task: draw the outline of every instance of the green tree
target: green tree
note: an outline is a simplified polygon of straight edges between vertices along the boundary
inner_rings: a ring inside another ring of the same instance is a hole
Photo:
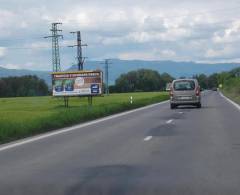
[[[216,73],[213,74],[208,77],[208,87],[209,89],[213,88],[218,87],[218,74]]]
[[[26,76],[16,77],[12,77],[2,78],[0,81],[0,97],[14,97],[35,96],[39,96],[48,95],[49,91],[48,92],[48,87],[45,82],[44,80],[40,79],[36,76],[33,76],[30,75]]]
[[[204,74],[199,74],[201,75],[196,75],[192,77],[196,79],[197,79],[199,83],[199,84],[201,87],[201,88],[205,89],[209,88],[208,83],[208,77]]]
[[[140,69],[135,71],[131,71],[126,74],[122,74],[116,81],[115,87],[113,87],[110,89],[120,92],[125,92],[144,91],[156,91],[165,89],[166,83],[170,82],[174,79],[169,75],[170,74],[164,73],[161,75],[156,71],[148,69]]]

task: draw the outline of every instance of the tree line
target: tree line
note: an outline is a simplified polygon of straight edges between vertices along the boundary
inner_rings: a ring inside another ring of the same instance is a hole
[[[159,72],[157,71],[152,70],[148,69],[138,69],[140,70],[131,71],[125,74],[120,75],[117,79],[116,78],[115,85],[109,87],[110,93],[123,92],[136,92],[147,91],[145,92],[154,91],[165,90],[166,84],[170,82],[174,79],[172,76],[167,73],[159,74]]]
[[[139,69],[121,75],[116,79],[115,84],[109,87],[110,93],[135,92],[163,91],[166,87],[167,83],[171,83],[175,78],[170,75],[171,74],[165,73],[161,74],[157,71],[149,69]],[[0,97],[13,97],[36,96],[41,96],[50,95],[48,86],[43,79],[40,79],[36,76],[27,75],[27,76],[16,77],[12,77],[0,78]],[[240,94],[240,68],[236,68],[232,70],[227,72],[216,73],[209,75],[201,74],[192,76],[195,78],[199,81],[201,88],[206,89],[210,89],[219,87],[220,83],[227,90],[233,90],[235,93]]]
[[[49,94],[49,90],[47,85],[43,79],[40,79],[36,76],[29,75],[25,76],[17,77],[12,77],[0,78],[0,97],[17,97],[36,96],[44,96]]]
[[[148,69],[138,69],[140,70],[131,71],[125,74],[120,75],[116,80],[114,85],[109,87],[110,93],[123,92],[134,92],[147,91],[145,92],[152,91],[160,91],[165,90],[167,83],[171,83],[175,78],[167,73],[163,73],[161,74],[157,71],[152,70]],[[235,89],[239,86],[239,94],[240,92],[240,85],[231,85],[233,83],[240,83],[240,68],[236,68],[232,70],[219,73],[215,73],[210,75],[201,74],[197,75],[194,75],[191,77],[197,79],[202,89],[209,89],[218,88],[220,84],[225,88],[230,88],[230,85]]]
[[[219,73],[215,73],[208,76],[204,74],[194,75],[193,78],[196,78],[198,81],[200,85],[203,89],[207,89],[218,88],[220,84],[221,85],[224,87],[229,87],[230,84],[235,80],[239,80],[240,78],[240,67],[238,68],[232,69],[231,71],[227,71]]]

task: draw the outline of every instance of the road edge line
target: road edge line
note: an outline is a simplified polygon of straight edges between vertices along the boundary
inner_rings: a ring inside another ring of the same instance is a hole
[[[161,102],[153,104],[127,111],[115,114],[101,118],[97,119],[87,122],[76,125],[69,127],[63,128],[49,132],[42,134],[30,137],[13,142],[8,143],[1,145],[0,146],[0,152],[8,149],[17,147],[25,144],[30,143],[50,137],[61,134],[65,133],[79,129],[96,124],[102,122],[116,118],[126,115],[136,112],[154,107],[160,105],[165,104],[169,102],[169,100],[166,100]]]
[[[219,92],[221,97],[222,97],[230,103],[236,108],[240,111],[240,105],[235,102],[229,98],[225,96],[222,92]]]

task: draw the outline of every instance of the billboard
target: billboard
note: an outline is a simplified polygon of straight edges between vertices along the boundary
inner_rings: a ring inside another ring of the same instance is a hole
[[[75,72],[60,72],[52,73],[52,75],[53,93],[52,91],[53,96],[92,96],[101,95],[103,90],[103,83],[102,85],[103,80],[103,76],[102,71],[77,71]]]

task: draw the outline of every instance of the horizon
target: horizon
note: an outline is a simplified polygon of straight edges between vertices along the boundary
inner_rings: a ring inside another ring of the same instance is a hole
[[[157,62],[161,63],[165,62],[178,63],[190,63],[198,65],[224,65],[229,64],[234,65],[234,64],[238,65],[236,67],[240,66],[240,62],[202,62],[188,61],[184,61],[166,60],[150,60],[132,59],[120,59],[114,58],[116,59],[111,59],[109,60],[116,61],[121,61],[132,62],[136,61],[145,62],[153,62],[157,63]],[[5,67],[0,64],[0,68],[2,68],[10,70],[22,70],[39,71],[48,72],[52,72],[51,68],[53,67],[51,66],[48,68],[50,69],[35,69],[27,68],[15,67],[17,68],[11,67]],[[87,60],[83,63],[86,65],[86,63],[91,62],[89,63],[94,62],[100,63],[104,61],[102,60],[97,60],[91,59],[93,60]],[[74,64],[73,62],[71,65],[67,66],[65,64],[66,69],[63,70],[67,70],[74,66],[77,66],[77,62]],[[103,66],[104,65],[98,64],[95,65]],[[229,67],[229,71],[231,68],[232,67]],[[113,64],[112,64],[113,66],[115,65]]]

